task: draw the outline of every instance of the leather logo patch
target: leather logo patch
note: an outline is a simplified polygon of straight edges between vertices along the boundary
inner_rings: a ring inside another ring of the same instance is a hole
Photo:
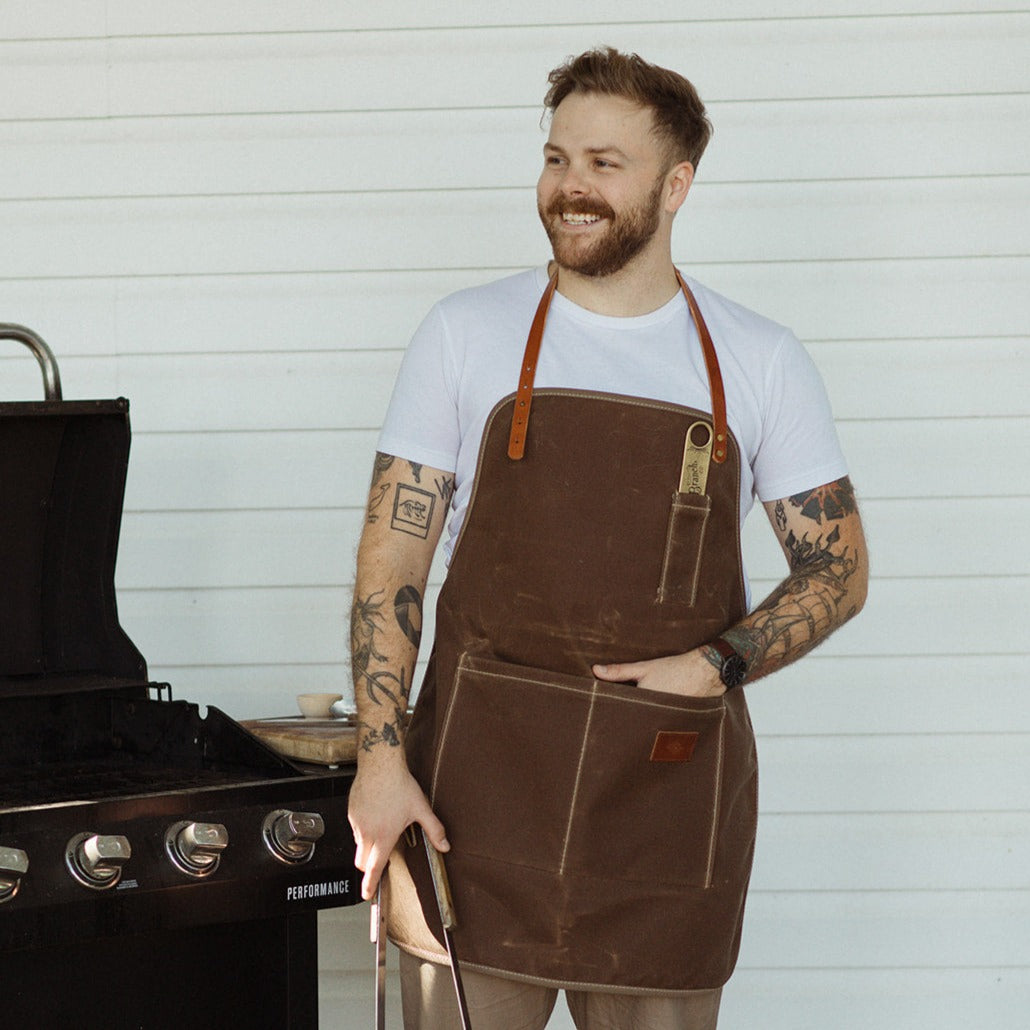
[[[699,733],[693,732],[659,731],[656,735],[650,758],[650,762],[690,762],[699,737]]]

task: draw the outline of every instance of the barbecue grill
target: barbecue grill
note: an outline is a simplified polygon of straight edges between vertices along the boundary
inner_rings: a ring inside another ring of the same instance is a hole
[[[84,1025],[155,1030],[186,1027],[317,1028],[317,910],[361,900],[345,803],[354,770],[308,767],[282,758],[218,709],[172,699],[170,685],[149,682],[145,659],[118,623],[114,576],[130,438],[127,400],[63,401],[56,363],[44,342],[25,328],[4,325],[0,337],[19,339],[34,351],[43,371],[46,401],[0,403],[0,1011],[11,1028],[60,1028]]]

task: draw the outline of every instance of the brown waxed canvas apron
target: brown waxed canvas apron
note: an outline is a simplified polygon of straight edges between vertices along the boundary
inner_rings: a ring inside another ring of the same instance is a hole
[[[660,401],[573,390],[542,389],[532,392],[532,420],[516,434],[512,415],[527,389],[498,403],[486,425],[469,510],[438,602],[435,647],[407,735],[408,763],[446,828],[452,847],[446,858],[457,920],[454,939],[461,966],[566,988],[671,992],[722,986],[736,962],[757,818],[757,769],[753,734],[742,690],[716,698],[689,698],[594,680],[593,663],[628,662],[685,652],[719,635],[746,614],[739,539],[739,450],[725,426],[725,407],[715,354],[696,303],[681,279],[706,354],[714,415]],[[397,944],[421,956],[444,960],[442,934],[424,851],[402,843],[391,858],[391,935]],[[699,419],[725,433],[724,453],[711,462],[704,494],[679,492],[685,435]],[[530,382],[550,297],[553,280],[538,310],[527,352]],[[525,455],[515,461],[508,454],[517,434]]]

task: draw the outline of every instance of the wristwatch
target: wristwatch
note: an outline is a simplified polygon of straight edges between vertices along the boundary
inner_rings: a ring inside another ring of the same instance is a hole
[[[745,659],[735,650],[731,644],[721,637],[717,637],[709,643],[722,657],[719,673],[721,681],[727,689],[737,687],[745,680],[748,669]]]

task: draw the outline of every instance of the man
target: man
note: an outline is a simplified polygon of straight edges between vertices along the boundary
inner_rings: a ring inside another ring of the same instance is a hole
[[[447,859],[458,922],[454,937],[476,1030],[543,1026],[562,987],[578,1027],[715,1027],[721,989],[735,963],[753,847],[757,804],[754,746],[741,683],[751,683],[802,656],[863,606],[868,568],[861,524],[819,375],[791,332],[678,275],[671,258],[671,230],[711,132],[702,103],[687,79],[610,49],[583,54],[552,72],[546,105],[553,115],[537,192],[539,213],[554,253],[551,265],[448,297],[431,311],[408,349],[382,435],[359,554],[352,625],[354,677],[362,737],[350,809],[367,899],[390,861],[391,935],[401,947],[405,1027],[450,1027],[457,1023],[424,854],[401,836],[414,823]],[[740,523],[758,495],[790,564],[788,578],[751,612],[738,549]],[[435,650],[409,727],[405,727],[429,564],[446,521],[449,571],[438,605]]]

